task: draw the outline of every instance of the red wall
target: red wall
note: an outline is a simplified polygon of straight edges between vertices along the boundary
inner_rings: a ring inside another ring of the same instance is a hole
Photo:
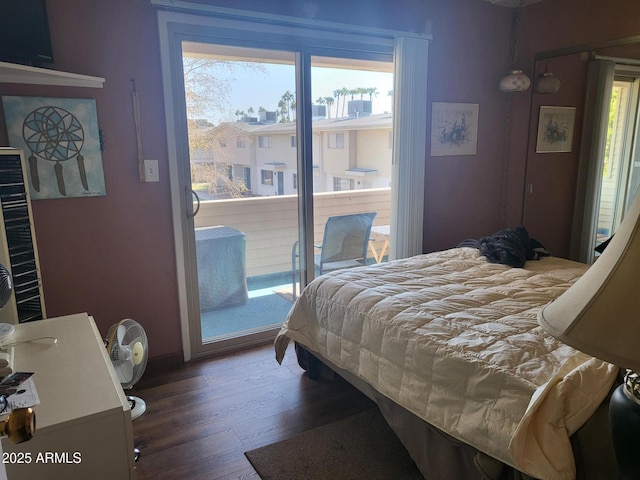
[[[507,129],[505,118],[508,107],[508,98],[498,90],[498,83],[508,69],[508,55],[511,9],[494,6],[485,1],[450,0],[436,3],[430,12],[433,28],[433,38],[429,54],[428,102],[479,103],[479,116],[477,154],[466,156],[432,156],[427,144],[425,191],[424,250],[431,251],[454,247],[463,239],[487,235],[502,228],[503,205],[506,201],[503,190],[506,158],[503,154],[505,133]],[[430,132],[431,118],[428,118],[428,132]]]
[[[111,324],[127,316],[142,322],[148,332],[151,357],[179,354],[181,346],[176,276],[156,12],[146,0],[69,0],[48,2],[55,57],[55,69],[107,78],[103,89],[26,86],[0,84],[0,94],[95,98],[106,147],[103,156],[107,195],[103,197],[35,201],[33,205],[48,315],[54,316],[83,311],[93,314],[104,335]],[[472,157],[426,157],[425,251],[452,247],[464,238],[486,235],[505,226],[514,226],[521,221],[530,96],[514,96],[510,125],[506,120],[509,109],[508,97],[498,91],[497,84],[507,67],[511,10],[480,0],[363,0],[351,1],[325,0],[318,3],[317,19],[393,29],[422,31],[430,19],[434,38],[429,50],[429,101],[479,103],[480,107],[478,154]],[[620,21],[629,21],[636,0],[605,2],[593,0],[547,0],[528,8],[525,23],[525,64],[532,65],[533,52],[587,41],[594,31],[604,39],[631,33],[633,26],[619,30]],[[136,141],[131,102],[133,77],[141,98],[143,149],[146,157],[159,159],[160,183],[140,183],[138,179]],[[264,2],[260,0],[213,0],[203,3],[305,17],[303,1]],[[629,5],[629,10],[615,21],[603,22],[615,4]],[[0,144],[6,144],[4,128],[0,123]],[[562,23],[577,18],[579,23]]]
[[[107,195],[102,197],[58,199],[33,201],[33,209],[48,317],[85,311],[94,316],[104,337],[110,325],[124,318],[134,318],[144,325],[149,336],[150,354],[156,356],[181,351],[176,275],[169,187],[157,24],[154,11],[147,0],[88,1],[68,0],[48,2],[49,15],[56,70],[97,76],[107,79],[103,89],[0,84],[0,94],[61,97],[96,98],[99,127],[104,132],[105,150],[102,154]],[[146,158],[160,159],[160,183],[139,183],[136,140],[131,101],[132,87],[131,78],[135,78],[141,100],[143,145]],[[0,126],[0,145],[6,144],[4,128]]]

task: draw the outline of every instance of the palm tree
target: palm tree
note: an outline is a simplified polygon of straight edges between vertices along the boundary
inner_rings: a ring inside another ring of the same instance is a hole
[[[282,102],[284,103],[286,115],[286,121],[289,122],[291,121],[290,113],[291,109],[291,105],[295,98],[294,94],[291,91],[287,90],[283,95],[281,99]],[[281,107],[279,103],[279,107]]]
[[[377,87],[370,87],[366,89],[366,92],[369,96],[369,100],[372,101],[373,99],[373,97],[377,97],[378,95]]]
[[[331,108],[334,103],[334,98],[330,96],[328,97],[324,97],[324,99],[327,105],[328,111],[328,117],[330,120],[331,116]]]
[[[346,96],[350,94],[351,91],[345,87],[343,87],[340,91],[343,98],[342,111],[341,116],[344,117],[344,112],[346,105]]]
[[[340,98],[342,95],[342,90],[340,89],[338,89],[333,91],[333,96],[336,97],[336,118],[340,117],[339,116],[339,112]]]
[[[280,118],[280,122],[283,123],[287,122],[287,107],[286,102],[282,98],[278,103],[278,110]]]

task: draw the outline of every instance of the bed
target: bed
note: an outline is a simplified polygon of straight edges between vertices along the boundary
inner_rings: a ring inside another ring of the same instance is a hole
[[[291,339],[303,356],[322,361],[374,399],[426,478],[521,478],[527,476],[544,479],[607,478],[616,467],[608,442],[604,405],[619,372],[617,367],[579,352],[550,336],[537,324],[538,309],[564,292],[588,266],[553,256],[527,262],[522,269],[488,262],[478,249],[463,247],[370,266],[335,272],[317,278],[301,293],[275,340],[276,359],[280,362]]]

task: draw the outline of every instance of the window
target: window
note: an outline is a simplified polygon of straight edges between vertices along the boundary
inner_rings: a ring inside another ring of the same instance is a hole
[[[249,167],[244,167],[244,182],[248,190],[251,190],[251,168]]]
[[[328,136],[328,148],[331,149],[344,149],[344,133],[330,133]]]
[[[355,186],[354,179],[345,178],[339,177],[333,177],[333,191],[344,191],[353,190]]]
[[[293,148],[297,147],[297,137],[295,135],[291,135],[293,136],[290,136],[290,146]]]
[[[245,148],[246,146],[245,139],[241,138],[237,138],[239,139],[236,139],[236,147],[239,148]]]
[[[265,170],[261,170],[261,183],[264,185],[273,186],[273,171]]]
[[[233,172],[233,167],[232,165],[228,165],[227,168],[227,176],[229,180],[233,180],[234,177]]]
[[[219,146],[223,148],[227,147],[226,146],[226,139],[222,138],[220,138],[219,141]]]
[[[259,136],[258,138],[258,142],[259,148],[271,148],[271,137],[269,136]]]
[[[298,188],[298,178],[297,173],[294,173],[293,176],[293,188],[296,189]]]

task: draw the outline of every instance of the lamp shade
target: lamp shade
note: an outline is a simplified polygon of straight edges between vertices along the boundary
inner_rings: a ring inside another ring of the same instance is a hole
[[[636,195],[615,235],[602,254],[577,282],[556,299],[541,310],[538,315],[538,321],[545,330],[563,342],[602,360],[640,372],[640,195]]]
[[[560,80],[556,76],[549,72],[545,72],[537,77],[535,81],[534,88],[535,92],[539,94],[551,94],[555,93],[559,90],[560,86]]]
[[[502,92],[515,92],[526,91],[529,87],[531,82],[528,76],[524,74],[522,70],[513,70],[507,75],[501,79],[499,83],[499,87]]]

